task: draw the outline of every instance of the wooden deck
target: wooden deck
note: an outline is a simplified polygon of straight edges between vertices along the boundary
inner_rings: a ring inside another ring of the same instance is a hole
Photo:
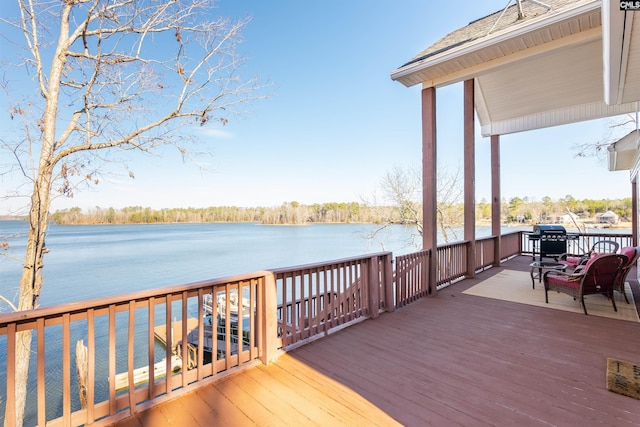
[[[606,357],[612,357],[640,363],[640,324],[519,304],[462,294],[465,289],[503,269],[528,270],[529,257],[519,257],[498,268],[489,269],[473,280],[466,280],[440,291],[437,297],[423,299],[404,308],[358,324],[285,354],[276,362],[267,366],[261,365],[213,382],[178,399],[166,402],[116,424],[120,426],[367,425],[465,425],[640,425],[640,400],[608,392],[605,387]],[[638,283],[633,281],[634,293],[638,297]]]

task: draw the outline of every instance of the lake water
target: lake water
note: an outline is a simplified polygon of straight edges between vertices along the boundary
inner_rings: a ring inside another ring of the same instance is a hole
[[[45,242],[50,251],[45,257],[44,276],[45,281],[40,301],[42,307],[68,302],[217,278],[235,274],[321,262],[391,250],[395,256],[417,251],[421,242],[414,228],[395,225],[386,227],[373,238],[367,237],[381,227],[370,224],[313,224],[301,226],[273,226],[254,223],[220,223],[180,224],[95,225],[51,225]],[[16,302],[22,263],[0,256],[0,295]],[[23,221],[0,221],[0,241],[7,239],[10,244],[9,254],[19,259],[24,257],[27,223]],[[476,236],[481,237],[490,235],[490,227],[477,227]],[[8,310],[7,305],[0,302],[0,313]],[[514,232],[516,228],[504,228],[503,232]],[[523,228],[531,231],[531,226]]]
[[[369,224],[316,224],[301,226],[268,226],[252,223],[208,223],[202,224],[99,225],[50,226],[45,243],[51,252],[45,256],[44,277],[45,281],[40,301],[42,306],[179,284],[272,268],[278,268],[332,260],[388,250],[393,251],[395,255],[412,252],[418,249],[412,242],[414,229],[393,225],[377,235],[375,239],[367,238],[377,227]],[[21,269],[21,263],[0,256],[0,294],[12,300],[16,297]],[[11,255],[20,258],[24,257],[26,221],[0,221],[0,237],[22,233],[9,239]]]

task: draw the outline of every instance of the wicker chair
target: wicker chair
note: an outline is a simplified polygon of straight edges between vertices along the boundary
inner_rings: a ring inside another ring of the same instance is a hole
[[[630,303],[628,299],[625,291],[625,287],[626,279],[631,269],[635,266],[637,262],[640,257],[640,247],[623,247],[620,252],[621,254],[626,256],[628,259],[627,263],[623,264],[623,265],[619,272],[614,284],[614,291],[621,292],[624,296],[625,300],[628,304]]]
[[[619,243],[611,240],[600,240],[593,244],[589,251],[586,253],[581,255],[561,254],[558,258],[558,263],[565,264],[568,268],[573,269],[580,265],[584,265],[590,258],[596,255],[608,253],[616,253],[620,247]]]
[[[583,296],[593,294],[600,294],[604,295],[612,301],[614,311],[618,311],[613,297],[614,285],[616,279],[622,266],[628,262],[628,258],[624,255],[616,254],[604,254],[594,256],[587,261],[586,265],[577,272],[569,273],[554,270],[545,272],[543,278],[545,289],[545,299],[548,304],[548,292],[553,290],[573,296],[574,300],[578,299],[583,308],[585,315],[588,315]]]

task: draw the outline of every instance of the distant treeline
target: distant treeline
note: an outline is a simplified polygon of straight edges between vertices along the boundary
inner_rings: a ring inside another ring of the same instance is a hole
[[[343,223],[367,223],[402,222],[397,216],[393,207],[373,207],[358,203],[328,203],[308,205],[303,205],[296,202],[289,202],[277,207],[254,207],[250,208],[230,206],[199,208],[179,208],[155,209],[137,206],[120,209],[108,208],[104,209],[97,207],[84,212],[78,207],[57,211],[51,215],[51,220],[59,224],[111,224],[156,223],[197,223],[220,222],[257,222],[265,224]]]
[[[406,206],[373,206],[357,202],[343,203],[336,202],[306,205],[294,201],[285,203],[276,207],[245,207],[229,206],[198,208],[176,208],[154,209],[147,207],[136,206],[119,209],[98,207],[84,211],[78,207],[57,211],[51,215],[52,221],[61,224],[107,224],[174,223],[239,222],[255,222],[267,224],[343,223],[404,224],[415,224],[415,218],[407,214]],[[570,212],[577,214],[580,218],[587,219],[610,210],[619,215],[622,220],[630,218],[631,208],[631,198],[612,200],[577,200],[569,195],[556,202],[545,196],[541,201],[532,201],[527,198],[502,199],[502,222],[539,222]],[[455,203],[448,206],[439,206],[439,214],[444,215],[443,222],[447,225],[457,225],[462,219],[463,205]],[[484,199],[476,204],[476,220],[488,220],[491,215],[491,205]],[[421,222],[421,206],[416,203],[414,207]]]
[[[632,210],[632,198],[616,199],[586,199],[580,200],[568,195],[556,201],[544,196],[541,201],[532,201],[526,197],[522,198],[516,197],[507,200],[503,199],[501,216],[504,222],[525,222],[554,221],[559,217],[570,212],[576,215],[582,220],[590,220],[608,211],[612,211],[619,216],[620,220],[630,221]],[[483,201],[476,206],[483,211],[480,215],[484,216],[490,214],[490,205]]]

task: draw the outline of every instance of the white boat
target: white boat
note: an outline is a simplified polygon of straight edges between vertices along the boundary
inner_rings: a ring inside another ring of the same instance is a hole
[[[237,324],[240,312],[239,305],[241,300],[241,314],[242,318],[248,318],[250,314],[250,304],[249,299],[244,297],[240,298],[237,292],[230,292],[228,300],[226,297],[226,293],[222,292],[217,294],[215,309],[218,319],[225,321],[228,313],[229,313],[229,319],[232,324]],[[203,305],[205,312],[205,322],[208,321],[212,324],[212,319],[210,315],[214,312],[211,293],[204,296]]]

